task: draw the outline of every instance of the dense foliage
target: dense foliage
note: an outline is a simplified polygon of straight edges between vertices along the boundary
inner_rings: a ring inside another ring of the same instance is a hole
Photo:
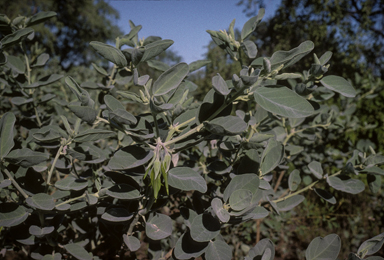
[[[244,25],[239,35],[235,36],[233,20],[228,31],[208,31],[215,43],[241,65],[239,71],[233,71],[230,79],[222,77],[219,70],[212,78],[212,87],[199,102],[189,94],[198,87],[189,79],[192,72],[208,64],[207,60],[170,66],[155,58],[172,45],[173,41],[154,36],[139,41],[140,26],[130,22],[131,32],[118,37],[114,47],[98,41],[90,42],[91,49],[113,65],[108,71],[96,63],[91,65],[103,79],[95,83],[96,76],[80,83],[70,76],[56,74],[47,70],[50,57],[28,42],[34,38],[33,26],[54,16],[55,12],[42,12],[19,21],[17,27],[9,25],[15,22],[4,15],[0,16],[2,26],[10,26],[11,32],[1,39],[0,68],[1,97],[0,142],[0,205],[1,247],[10,250],[27,250],[32,259],[110,259],[117,255],[131,259],[188,259],[202,256],[206,259],[273,259],[277,256],[272,236],[280,227],[272,225],[259,242],[239,245],[239,239],[233,231],[261,218],[278,224],[278,217],[291,213],[293,219],[296,207],[311,204],[304,197],[313,191],[329,208],[346,194],[359,194],[368,186],[373,194],[381,190],[384,156],[376,153],[368,141],[355,149],[350,144],[341,152],[329,144],[347,129],[354,129],[357,120],[353,115],[354,97],[361,94],[344,78],[327,73],[332,52],[313,54],[310,66],[300,73],[284,71],[314,51],[314,44],[308,40],[288,51],[278,51],[269,57],[257,57],[258,49],[250,37],[265,14],[263,9]],[[322,237],[312,237],[306,244],[305,259],[338,259],[342,242],[336,233]],[[348,255],[348,259],[384,259],[374,255],[384,244],[384,233],[379,233],[365,241],[359,241],[359,247]],[[142,74],[142,63],[162,73],[158,76]],[[336,95],[340,96],[344,106],[329,105],[327,101]],[[140,106],[140,113],[133,114],[126,109],[134,106]],[[7,52],[16,46],[20,53]],[[372,222],[381,220],[361,219]]]

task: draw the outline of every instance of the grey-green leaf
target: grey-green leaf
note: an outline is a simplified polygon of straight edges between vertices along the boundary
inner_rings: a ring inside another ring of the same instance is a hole
[[[273,260],[275,255],[275,249],[274,245],[271,240],[265,238],[261,240],[249,251],[249,252],[247,256],[244,260],[262,259],[263,260]],[[268,256],[270,257],[265,257]]]
[[[11,163],[17,165],[27,168],[32,166],[37,165],[48,160],[49,159],[49,155],[44,153],[38,152],[33,151],[28,148],[23,148],[21,149],[17,149],[13,150],[6,156],[4,158]]]
[[[108,164],[108,167],[113,170],[123,170],[130,169],[143,165],[149,161],[153,156],[153,151],[149,150],[149,151],[139,146],[134,145],[132,146],[128,146],[121,149],[116,152],[111,159]]]
[[[254,92],[254,96],[256,101],[261,107],[270,112],[284,117],[291,118],[300,118],[309,116],[314,113],[314,109],[310,103],[305,99],[286,87],[282,86],[264,86],[257,88]]]
[[[25,28],[18,30],[11,34],[7,35],[1,40],[2,48],[5,49],[13,45],[18,43],[20,41],[25,37],[34,32],[35,31],[31,28]]]
[[[146,222],[146,235],[150,238],[154,240],[158,240],[163,239],[171,235],[173,226],[172,224],[172,220],[169,216],[162,214],[156,214]]]
[[[255,58],[257,54],[257,48],[256,44],[253,41],[247,40],[243,42],[243,48],[246,55],[251,59]]]
[[[244,209],[250,205],[251,201],[253,195],[252,192],[246,189],[238,189],[240,190],[236,190],[230,195],[229,200],[229,204],[232,209],[236,211],[240,211]]]
[[[289,51],[278,51],[274,53],[270,59],[271,65],[271,69],[272,71],[278,68],[279,66],[284,65],[284,69],[295,63],[314,49],[314,43],[310,41],[306,41],[302,43],[297,47]]]
[[[191,235],[192,239],[198,242],[204,242],[209,241],[215,238],[220,232],[220,224],[218,220],[211,215],[209,214],[204,213],[197,216],[194,219],[191,226]]]
[[[360,256],[364,257],[367,255],[371,255],[379,251],[383,245],[384,243],[384,233],[381,233],[381,234],[367,240],[362,243],[359,248],[357,252]]]
[[[26,212],[24,207],[20,206],[15,203],[1,203],[0,206],[0,227],[11,227],[19,225],[27,219],[29,214]]]
[[[71,190],[78,191],[83,189],[87,187],[88,185],[88,181],[84,179],[80,179],[76,178],[73,176],[69,176],[65,178],[60,180],[59,180],[55,183],[55,187],[61,190]]]
[[[45,11],[47,12],[41,11],[31,17],[27,20],[27,26],[32,26],[37,24],[42,23],[45,21],[50,19],[51,18],[56,16],[57,14],[56,12],[50,11]]]
[[[221,199],[217,198],[215,198],[211,201],[211,205],[213,210],[215,214],[220,220],[221,222],[225,223],[229,221],[230,217],[230,216],[227,210],[223,207],[223,203]]]
[[[74,141],[77,142],[83,142],[94,141],[108,138],[115,135],[115,132],[107,130],[99,129],[89,129],[82,132],[81,132],[74,137]]]
[[[41,78],[37,81],[27,86],[25,86],[26,89],[33,88],[35,88],[45,86],[55,82],[59,80],[63,77],[63,75],[55,74],[50,74],[52,75],[45,76]]]
[[[211,63],[211,61],[209,60],[196,60],[198,61],[191,62],[189,65],[189,71],[190,73],[199,69]]]
[[[207,250],[206,248],[205,257],[206,259],[225,260],[231,260],[232,258],[232,250],[230,246],[222,240],[217,240],[217,239],[213,241],[210,241]]]
[[[288,184],[290,191],[295,191],[298,187],[301,182],[301,179],[299,170],[295,169],[289,174]]]
[[[192,239],[190,235],[189,231],[188,231],[182,235],[177,241],[175,246],[174,253],[177,259],[188,259],[195,258],[203,254],[207,248],[208,244],[208,242],[198,242]]]
[[[267,147],[264,149],[261,160],[261,165],[260,167],[262,175],[264,175],[268,173],[278,166],[282,159],[284,155],[284,147],[282,143],[273,138],[270,138],[268,142]]]
[[[214,134],[221,135],[231,135],[229,136],[240,134],[245,131],[247,127],[247,123],[244,122],[240,117],[234,116],[226,116],[222,117],[219,117],[212,120],[208,122],[204,122],[204,127],[210,132]]]
[[[107,221],[112,222],[125,222],[129,220],[133,217],[132,213],[127,210],[128,209],[117,207],[111,207],[113,208],[109,208],[106,212],[102,214],[101,218]]]
[[[51,210],[55,207],[55,203],[52,196],[49,195],[44,193],[39,193],[32,196],[33,197],[28,197],[26,200],[27,204],[38,209],[45,210]]]
[[[265,9],[263,8],[261,8],[258,13],[258,15],[249,19],[244,25],[241,32],[241,40],[243,41],[255,30],[262,19],[265,13]]]
[[[15,144],[13,139],[14,135],[14,125],[16,121],[16,119],[15,115],[11,112],[7,112],[1,117],[0,122],[0,159],[1,159],[7,155],[11,150],[14,146],[14,144]]]
[[[154,83],[152,87],[152,91],[154,96],[160,96],[166,94],[171,91],[177,88],[185,77],[186,77],[189,72],[189,68],[188,64],[184,63],[179,63],[169,69],[160,75],[159,77]]]
[[[169,40],[158,40],[160,41],[155,41],[146,45],[144,53],[140,61],[141,62],[147,61],[157,56],[163,52],[171,46],[174,42],[175,41]]]
[[[223,79],[219,73],[217,75],[212,78],[212,84],[215,91],[219,94],[225,96],[229,94],[230,93],[230,89],[229,89],[227,84],[224,79]]]
[[[332,204],[336,204],[336,200],[334,196],[328,192],[324,190],[315,188],[314,190],[317,195],[328,202]]]
[[[54,227],[53,226],[45,227],[41,228],[35,225],[31,225],[29,228],[29,233],[37,237],[41,237],[48,234],[52,233],[54,231]]]
[[[110,45],[105,44],[105,43],[95,41],[91,41],[90,44],[96,51],[98,53],[105,58],[115,64],[119,67],[123,67],[127,66],[127,61],[123,53],[118,49]]]
[[[254,174],[242,174],[234,177],[226,188],[224,192],[223,197],[224,202],[228,201],[229,198],[233,192],[240,189],[244,189],[248,190],[254,194],[255,194],[258,189],[260,181],[258,175]]]
[[[351,179],[343,180],[335,176],[327,177],[327,181],[330,186],[337,190],[353,194],[357,194],[361,192],[365,189],[365,186],[363,182],[357,179]]]
[[[185,191],[196,190],[204,194],[207,190],[207,186],[206,182],[202,176],[198,173],[192,169],[187,167],[176,167],[171,169],[168,173],[168,184],[173,187]]]
[[[137,199],[141,197],[139,190],[130,185],[122,183],[118,184],[117,184],[107,189],[106,194],[110,196],[111,197],[122,200],[133,200]]]
[[[92,260],[93,258],[92,254],[88,253],[83,247],[78,244],[72,243],[73,244],[68,244],[63,247],[71,254],[71,255],[80,260]]]
[[[95,121],[98,114],[98,112],[97,110],[87,106],[78,106],[72,105],[67,107],[78,117],[88,123],[91,124]]]
[[[326,88],[332,90],[341,94],[346,97],[355,97],[356,95],[356,91],[350,83],[342,77],[330,75],[331,76],[326,76],[320,80],[321,84]]]
[[[300,195],[295,195],[293,196],[288,198],[282,201],[276,203],[278,210],[282,212],[290,210],[302,202],[305,198],[304,196]]]
[[[323,176],[323,170],[320,162],[316,161],[313,161],[308,164],[308,167],[313,174],[317,179],[321,179]]]
[[[318,237],[312,240],[307,249],[305,253],[305,256],[307,260],[336,260],[340,251],[341,245],[341,241],[339,237],[335,234],[330,234],[323,238],[322,237]]]
[[[133,236],[128,236],[125,234],[123,234],[123,240],[124,242],[127,246],[130,251],[133,252],[137,251],[140,247],[140,240]]]

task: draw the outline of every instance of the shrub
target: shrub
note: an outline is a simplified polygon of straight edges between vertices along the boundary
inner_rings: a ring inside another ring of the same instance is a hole
[[[33,38],[33,26],[55,15],[51,12],[42,12],[32,17],[9,20],[5,15],[1,15],[2,26],[9,26],[12,32],[1,40],[1,118],[0,122],[1,194],[0,220],[2,248],[14,250],[29,248],[32,259],[56,259],[67,258],[88,259],[111,258],[117,255],[130,259],[151,257],[155,259],[188,259],[201,256],[207,259],[232,259],[237,234],[233,232],[239,224],[265,218],[273,219],[284,212],[290,212],[305,200],[305,195],[313,191],[328,206],[337,202],[334,193],[340,191],[354,195],[365,190],[364,179],[375,194],[380,190],[383,171],[379,166],[384,163],[384,156],[377,154],[367,142],[360,147],[365,151],[354,150],[350,145],[342,152],[329,145],[344,129],[353,127],[352,115],[334,105],[330,106],[325,102],[335,94],[348,98],[356,96],[357,92],[346,79],[332,75],[326,75],[332,54],[328,51],[319,57],[313,53],[314,62],[308,70],[301,73],[283,72],[313,50],[314,44],[308,41],[289,51],[277,51],[270,57],[258,57],[256,44],[248,39],[263,17],[263,10],[244,25],[239,39],[234,39],[234,20],[227,31],[208,31],[214,42],[243,66],[229,81],[218,74],[212,78],[212,88],[199,103],[190,94],[198,87],[188,79],[188,75],[210,62],[203,60],[171,66],[153,59],[172,45],[173,41],[154,36],[139,41],[138,34],[141,28],[130,21],[131,33],[117,38],[115,47],[99,42],[91,42],[90,46],[113,65],[109,72],[96,64],[91,65],[104,79],[100,82],[77,82],[74,78],[48,72],[48,56],[40,51],[37,45],[27,49],[29,39]],[[339,235],[331,234],[324,237],[315,237],[304,252],[307,259],[337,259],[341,246]],[[244,245],[245,259],[274,259],[275,247],[270,239],[264,238],[251,248]],[[358,251],[349,254],[348,259],[361,259],[378,252],[384,242],[384,232],[360,244]],[[137,68],[142,62],[162,73],[156,79],[141,74]],[[144,110],[134,114],[126,111],[133,103]],[[10,54],[12,47],[22,52]],[[369,259],[384,259],[375,255]]]

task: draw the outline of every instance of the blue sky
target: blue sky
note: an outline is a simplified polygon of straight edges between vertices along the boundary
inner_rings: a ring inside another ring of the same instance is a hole
[[[219,30],[227,29],[232,20],[236,19],[235,28],[241,29],[243,25],[249,18],[243,12],[243,6],[236,6],[237,0],[153,0],[110,0],[108,3],[120,12],[120,19],[116,22],[126,35],[130,30],[128,21],[131,20],[137,25],[142,25],[142,29],[139,33],[139,38],[151,36],[159,36],[165,39],[170,39],[175,42],[170,48],[183,58],[182,61],[189,63],[204,58],[203,54],[206,53],[206,47],[211,39],[206,30]],[[266,14],[264,18],[271,16],[275,11],[281,0],[266,0]]]

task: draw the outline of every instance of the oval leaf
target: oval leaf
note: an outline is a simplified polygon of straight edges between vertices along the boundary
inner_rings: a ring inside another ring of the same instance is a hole
[[[26,199],[27,204],[35,208],[43,210],[51,210],[55,207],[55,203],[53,197],[47,194],[43,193],[39,193],[34,195],[33,196]]]
[[[273,138],[270,138],[267,145],[262,155],[261,161],[261,165],[260,167],[262,175],[264,175],[268,173],[278,166],[280,163],[284,155],[284,148],[283,144],[277,141]]]
[[[301,182],[301,179],[299,170],[296,169],[292,171],[289,176],[288,183],[290,191],[295,191],[298,187]]]
[[[121,149],[116,152],[111,159],[108,164],[108,167],[113,170],[123,170],[135,168],[139,166],[143,165],[149,161],[153,156],[153,151],[148,151],[141,147],[136,145],[132,146],[128,146]]]
[[[235,135],[240,134],[244,131],[245,131],[247,127],[247,123],[246,123],[240,118],[236,116],[227,116],[223,117],[219,117],[212,120],[208,122],[204,122],[204,127],[210,132],[214,134],[221,135]]]
[[[191,227],[191,235],[192,239],[198,242],[204,242],[209,241],[215,238],[220,232],[220,224],[218,220],[211,215],[209,214],[201,214],[197,216],[196,216],[193,221]]]
[[[365,186],[363,182],[357,179],[351,179],[343,180],[335,176],[327,177],[327,181],[330,186],[337,190],[353,194],[357,194],[361,192],[365,189]]]
[[[19,225],[27,219],[29,214],[26,212],[24,207],[20,206],[19,206],[15,203],[1,203],[0,206],[0,227],[11,227]]]
[[[88,253],[83,247],[78,244],[68,244],[64,246],[64,247],[70,254],[78,259],[83,260],[91,260],[93,259],[92,254]]]
[[[127,246],[130,251],[133,252],[137,251],[140,247],[140,240],[133,236],[128,236],[125,234],[123,234],[123,240],[124,242]]]
[[[48,160],[49,159],[49,155],[44,153],[38,152],[33,151],[28,148],[24,148],[20,149],[16,149],[11,151],[5,158],[8,161],[13,164],[18,165],[22,167],[27,168],[32,166],[37,165]]]
[[[341,77],[337,76],[329,75],[331,76],[326,76],[321,79],[320,81],[324,87],[339,93],[346,97],[355,97],[356,95],[356,91],[348,81]]]
[[[156,96],[160,96],[165,94],[177,88],[185,77],[186,77],[189,72],[189,68],[188,64],[184,63],[179,63],[169,69],[160,75],[158,79],[154,82],[152,89],[153,95]]]
[[[264,86],[257,88],[254,92],[254,96],[256,101],[261,107],[270,112],[284,117],[291,118],[300,118],[309,116],[314,113],[314,109],[310,103],[305,99],[286,87],[280,86],[271,86],[265,87]]]
[[[232,250],[230,246],[228,244],[221,240],[216,240],[214,241],[210,241],[207,250],[206,248],[205,257],[206,259],[225,260],[231,260],[232,258]]]
[[[314,161],[313,161],[309,163],[308,167],[310,170],[314,175],[317,179],[321,179],[323,176],[323,170],[320,162]]]
[[[189,232],[186,232],[180,237],[176,243],[174,251],[175,257],[178,259],[188,259],[195,258],[203,254],[208,246],[208,242],[198,242],[192,239]]]
[[[175,167],[177,168],[172,168],[168,173],[168,184],[173,187],[185,191],[196,190],[204,194],[207,190],[207,185],[205,180],[200,174],[196,172],[192,169],[187,167]]]
[[[146,235],[150,238],[154,240],[158,240],[163,239],[171,235],[172,233],[172,229],[173,225],[172,224],[172,220],[169,216],[162,214],[156,214],[156,215],[149,219],[146,224]]]
[[[244,209],[250,205],[253,193],[252,195],[251,191],[244,189],[240,189],[234,191],[229,198],[229,203],[231,208],[236,211],[239,211]]]
[[[90,44],[96,51],[98,53],[105,58],[115,64],[119,67],[123,67],[127,66],[127,61],[123,53],[118,49],[112,46],[103,43],[101,42],[94,41],[90,42]]]
[[[14,133],[14,125],[16,121],[16,119],[15,115],[11,112],[7,112],[1,117],[0,122],[0,159],[1,159],[7,155],[11,150],[14,146],[14,139],[13,141]]]
[[[300,195],[296,195],[276,203],[276,205],[279,211],[283,211],[282,212],[291,210],[293,208],[302,202],[305,198],[304,196]]]
[[[339,237],[335,234],[331,234],[323,238],[322,237],[318,237],[311,241],[305,253],[305,256],[307,260],[333,260],[337,259],[341,246],[341,241]]]

